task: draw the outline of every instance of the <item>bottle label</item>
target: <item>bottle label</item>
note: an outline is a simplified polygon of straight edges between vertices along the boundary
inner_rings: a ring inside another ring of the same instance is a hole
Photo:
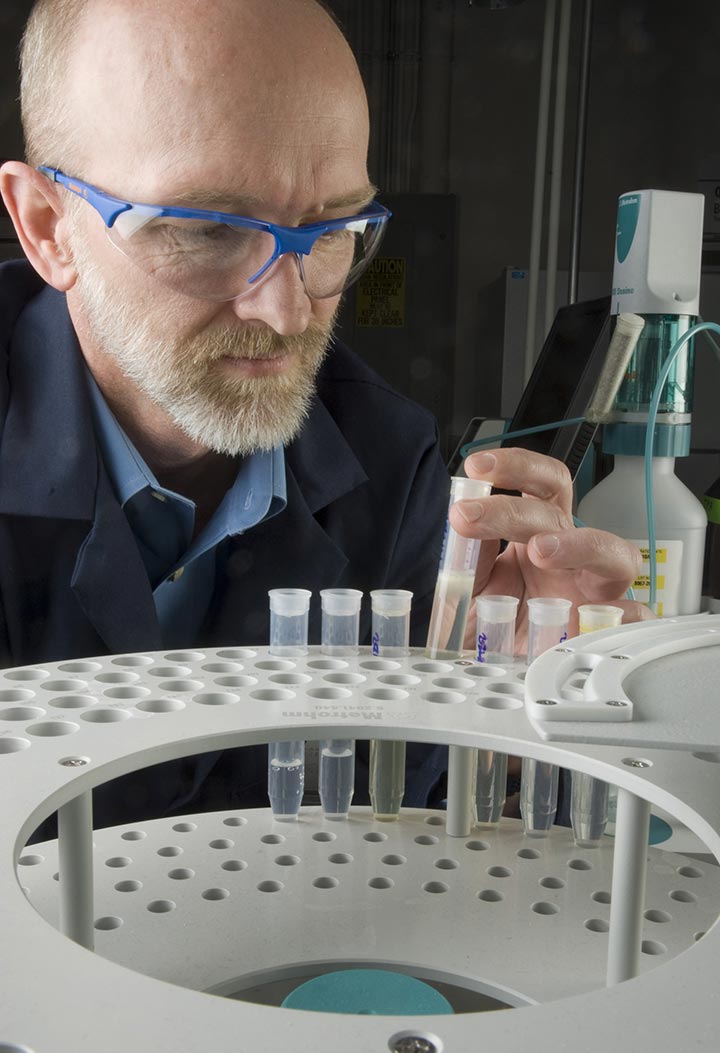
[[[706,511],[709,523],[714,524],[720,524],[720,499],[705,495],[701,499],[703,505]]]
[[[678,614],[683,550],[683,540],[657,540],[655,549],[656,581],[656,609],[659,616],[670,616]],[[641,602],[647,602],[649,598],[650,577],[649,572],[649,545],[647,539],[630,539],[640,549],[643,559],[643,565],[636,579],[632,584],[636,599]]]

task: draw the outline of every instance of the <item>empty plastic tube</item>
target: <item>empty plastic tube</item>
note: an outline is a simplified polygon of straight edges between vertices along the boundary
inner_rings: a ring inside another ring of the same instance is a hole
[[[363,592],[353,589],[325,589],[320,592],[322,617],[321,640],[321,652],[328,655],[341,656],[356,655],[359,651],[359,618]]]
[[[479,596],[476,601],[477,617],[477,661],[483,663],[501,664],[513,662],[515,650],[515,626],[517,609],[519,601],[516,596]]]
[[[371,740],[369,760],[369,794],[375,818],[382,821],[392,821],[398,818],[404,794],[405,780],[406,743],[398,741]],[[409,627],[412,593],[405,590],[378,590],[371,592],[372,612],[372,653],[379,656],[401,657],[409,654]]]
[[[599,846],[607,826],[611,788],[607,783],[584,773],[574,771],[572,775],[571,821],[575,842],[579,847],[590,848]],[[578,608],[580,634],[584,634],[599,630],[617,626],[622,622],[623,608],[607,605],[583,605]]]
[[[478,750],[478,757],[475,795],[477,823],[481,826],[493,826],[498,824],[501,818],[506,798],[508,759],[506,754],[485,750]]]
[[[308,617],[311,592],[303,589],[273,589],[268,592],[270,607],[270,653],[280,656],[297,657],[308,654]]]
[[[553,825],[557,809],[559,770],[555,765],[524,757],[522,765],[520,807],[524,831],[528,836],[545,837]],[[540,654],[564,641],[567,637],[567,633],[571,601],[560,598],[536,598],[527,601],[529,621],[527,660],[529,664]]]

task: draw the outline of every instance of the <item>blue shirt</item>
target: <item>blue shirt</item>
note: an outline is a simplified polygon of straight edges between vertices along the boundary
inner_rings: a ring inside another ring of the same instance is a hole
[[[227,547],[224,542],[282,511],[286,505],[285,463],[282,446],[267,452],[258,452],[241,461],[235,480],[204,528],[193,541],[196,506],[189,498],[162,487],[112,413],[93,377],[88,371],[89,388],[96,435],[104,462],[116,495],[126,515],[148,573],[164,644],[167,648],[192,646],[208,611],[217,575],[222,572]]]

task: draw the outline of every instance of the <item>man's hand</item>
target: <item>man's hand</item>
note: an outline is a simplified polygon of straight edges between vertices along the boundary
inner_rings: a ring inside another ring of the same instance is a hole
[[[632,543],[609,533],[589,528],[575,528],[572,516],[572,483],[566,467],[558,460],[516,447],[471,455],[464,463],[467,476],[487,480],[498,488],[521,491],[522,497],[499,495],[458,502],[451,511],[451,525],[462,535],[483,539],[473,594],[514,595],[520,597],[516,644],[519,653],[527,643],[527,599],[537,596],[562,597],[573,601],[569,635],[577,635],[577,606],[586,603],[609,603],[623,607],[625,623],[654,617],[645,605],[625,599],[626,590],[636,577],[641,565],[641,553]],[[465,645],[473,648],[474,614]],[[501,538],[509,542],[506,550],[498,556]]]

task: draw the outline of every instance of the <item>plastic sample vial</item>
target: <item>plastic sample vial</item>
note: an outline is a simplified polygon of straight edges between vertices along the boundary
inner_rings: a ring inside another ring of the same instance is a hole
[[[508,755],[487,750],[478,750],[478,756],[475,797],[477,823],[481,826],[496,826],[501,818],[506,798]]]
[[[349,811],[354,789],[355,755],[355,742],[351,739],[334,739],[320,741],[319,776],[319,792],[324,818],[331,820],[339,820],[347,818]]]
[[[603,836],[608,821],[611,787],[603,781],[575,770],[572,774],[571,821],[575,842],[578,847],[589,848],[598,847]],[[588,605],[578,606],[580,635],[621,625],[624,612],[622,608],[609,605]]]
[[[268,747],[268,795],[274,819],[280,821],[293,821],[297,819],[303,797],[305,773],[304,766],[304,755],[305,745],[304,741],[271,742]]]
[[[465,631],[481,544],[480,540],[461,536],[454,529],[447,520],[431,616],[426,648],[427,657],[439,659],[459,658],[463,649]],[[491,492],[492,483],[463,477],[452,477],[449,508],[457,501],[487,497]]]
[[[371,740],[369,758],[369,794],[375,818],[381,821],[392,821],[398,818],[405,788],[406,743],[401,741]],[[372,649],[375,656],[400,657],[409,654],[409,627],[412,592],[404,590],[378,590],[371,592],[372,612]]]
[[[523,757],[521,780],[520,807],[525,835],[537,837],[546,836],[553,824],[557,809],[559,770],[556,765]],[[564,641],[567,637],[571,601],[560,598],[535,598],[527,601],[529,619],[528,648],[528,665],[540,654]]]
[[[359,590],[338,588],[339,589],[325,589],[320,591],[322,617],[321,640],[321,653],[338,656],[356,655],[359,651],[358,639],[360,610],[363,593]]]
[[[515,622],[519,601],[516,596],[481,596],[476,599],[477,619],[477,661],[483,663],[510,663],[514,661],[515,641]]]
[[[406,590],[375,590],[370,593],[372,608],[372,654],[395,658],[409,655],[409,642],[410,612],[413,593]]]
[[[270,654],[289,657],[298,657],[308,654],[308,617],[311,592],[304,589],[273,589],[268,592],[270,607]]]
[[[572,605],[570,600],[559,598],[535,598],[527,601],[529,623],[527,661],[529,665],[539,655],[567,639],[567,634],[570,610]]]

